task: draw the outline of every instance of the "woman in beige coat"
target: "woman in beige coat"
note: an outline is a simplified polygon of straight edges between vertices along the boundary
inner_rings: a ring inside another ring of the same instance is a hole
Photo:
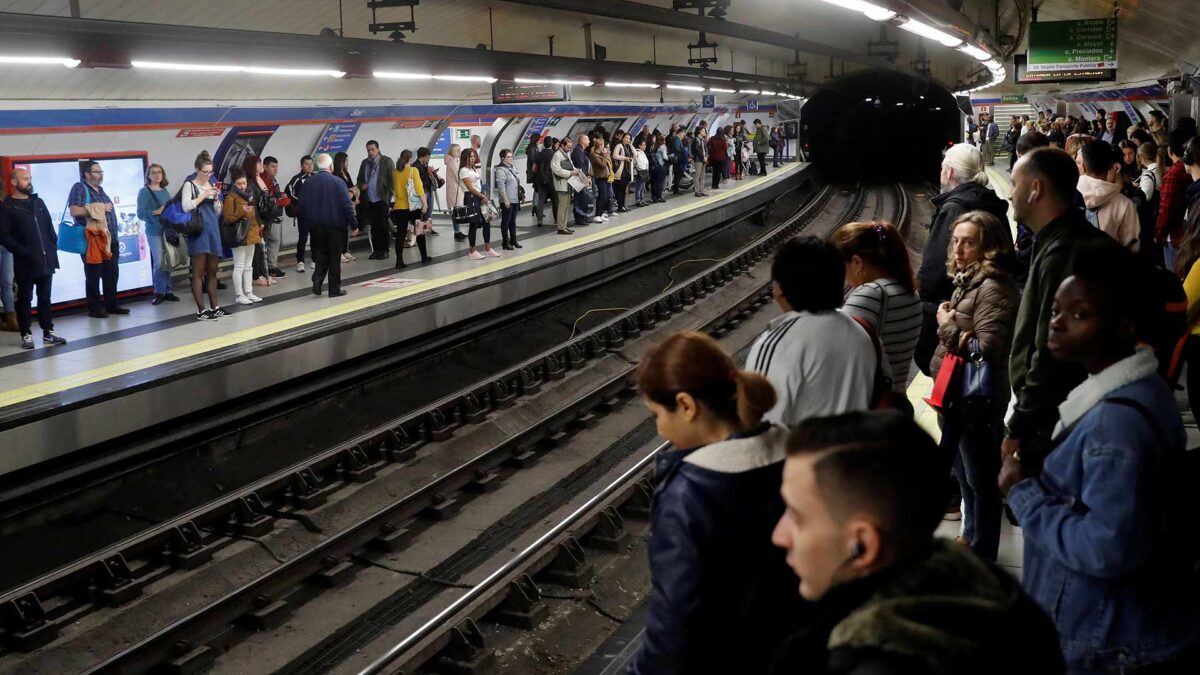
[[[986,363],[992,375],[992,386],[989,395],[969,398],[960,397],[942,410],[943,426],[942,448],[954,455],[954,469],[965,505],[963,539],[980,557],[994,562],[998,549],[1002,508],[997,484],[1000,466],[1000,445],[1003,435],[1003,420],[1010,394],[1008,364],[1013,329],[1020,300],[1018,288],[1010,273],[1014,256],[1011,232],[994,216],[984,211],[971,211],[960,216],[953,225],[947,268],[955,287],[951,299],[940,306],[937,313],[939,343],[931,362],[931,373],[936,378],[948,353],[955,353],[963,359]]]
[[[446,188],[447,211],[452,212],[455,207],[463,206],[465,191],[459,178],[461,146],[457,144],[451,144],[448,149],[444,159],[446,170]],[[466,235],[462,233],[459,223],[453,223],[455,241],[461,241],[466,239]]]

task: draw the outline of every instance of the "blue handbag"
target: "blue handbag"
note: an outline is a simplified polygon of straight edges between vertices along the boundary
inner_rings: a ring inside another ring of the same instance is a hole
[[[70,205],[68,204],[60,219],[57,235],[57,247],[59,251],[81,255],[85,254],[87,249],[86,227],[77,224],[70,214]],[[90,203],[90,193],[85,188],[85,203]]]
[[[995,397],[995,381],[992,365],[984,358],[978,337],[972,337],[969,342],[969,351],[965,358],[961,382],[961,398],[965,400],[970,399],[990,399]]]

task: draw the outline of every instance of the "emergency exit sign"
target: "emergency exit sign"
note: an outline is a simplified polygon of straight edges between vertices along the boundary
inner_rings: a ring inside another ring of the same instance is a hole
[[[1117,19],[1110,18],[1068,21],[1038,22],[1030,24],[1030,31],[1027,70],[1033,72],[1076,70],[1117,69]]]

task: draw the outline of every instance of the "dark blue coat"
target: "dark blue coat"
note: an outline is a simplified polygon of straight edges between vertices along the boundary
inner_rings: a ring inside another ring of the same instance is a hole
[[[300,215],[310,227],[321,226],[334,226],[349,229],[357,229],[357,222],[354,207],[350,199],[346,184],[343,180],[326,171],[317,171],[304,183],[299,201],[296,206]]]
[[[8,199],[0,203],[0,244],[14,255],[14,278],[20,281],[30,281],[52,273],[59,268],[56,231],[47,208],[42,200],[35,193],[26,200]]]
[[[644,643],[628,671],[636,675],[669,675],[679,673],[757,673],[765,671],[780,640],[794,630],[806,612],[798,591],[798,580],[786,565],[784,552],[771,544],[771,533],[784,509],[780,493],[786,429],[766,425],[756,433],[691,450],[672,450],[658,457],[656,470],[659,480],[652,512],[649,553],[652,582]]]

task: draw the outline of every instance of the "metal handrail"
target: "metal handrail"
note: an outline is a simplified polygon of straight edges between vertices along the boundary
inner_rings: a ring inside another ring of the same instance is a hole
[[[670,447],[670,443],[662,443],[619,477],[515,556],[506,562],[432,618],[361,671],[358,675],[375,675],[443,626],[446,622],[472,602],[490,592],[500,580],[540,553],[548,544],[568,530],[603,501],[626,485],[652,463],[657,454]]]

